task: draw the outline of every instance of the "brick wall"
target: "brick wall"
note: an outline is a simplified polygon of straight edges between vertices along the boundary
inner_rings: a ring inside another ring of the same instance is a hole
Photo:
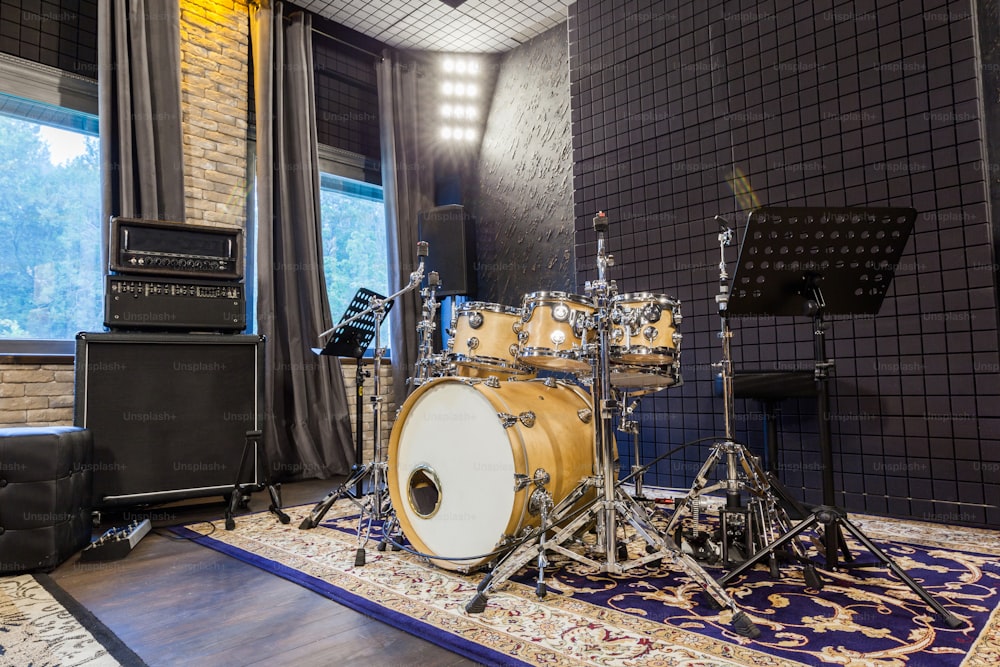
[[[248,8],[246,0],[181,0],[181,75],[186,205],[186,220],[193,223],[244,226],[246,218],[248,101],[250,48],[248,29]]]
[[[74,372],[73,365],[45,363],[8,363],[0,363],[0,427],[19,426],[70,425],[73,420],[73,392]]]

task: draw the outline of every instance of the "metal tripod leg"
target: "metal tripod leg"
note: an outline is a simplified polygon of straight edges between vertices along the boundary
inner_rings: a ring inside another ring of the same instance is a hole
[[[371,474],[374,464],[361,464],[353,467],[351,476],[340,486],[326,495],[320,502],[316,504],[311,512],[301,523],[299,528],[304,530],[316,527],[335,502],[344,497],[354,497],[351,493],[351,488],[355,486],[360,487],[361,482]]]
[[[874,555],[886,565],[917,595],[942,617],[946,624],[953,629],[962,626],[963,622],[946,609],[892,560],[888,555],[868,539],[859,528],[849,521],[843,510],[832,506],[822,506],[816,508],[813,512],[788,532],[754,555],[742,564],[719,579],[718,583],[723,587],[767,556],[769,552],[779,548],[796,538],[805,531],[819,524],[823,524],[825,532],[836,530],[843,526]]]
[[[233,530],[235,526],[234,516],[242,499],[243,491],[248,488],[252,490],[268,489],[270,499],[269,512],[274,513],[282,524],[290,523],[290,517],[283,511],[278,486],[272,483],[270,475],[271,470],[269,460],[261,440],[263,433],[258,430],[246,432],[246,438],[231,497],[225,512],[225,530]],[[254,456],[262,465],[264,472],[264,478],[262,484],[241,485],[239,480],[243,473],[249,457],[251,448],[255,452]]]
[[[733,613],[732,623],[735,631],[744,636],[753,638],[760,635],[760,631],[745,612],[739,609],[727,592],[691,557],[683,553],[671,542],[662,536],[653,525],[648,513],[618,486],[612,503],[614,511],[628,522],[651,548],[644,557],[619,564],[622,571],[667,558],[678,566],[706,591],[710,598],[719,605],[730,608]],[[538,528],[537,539],[523,544],[505,557],[487,576],[477,589],[477,595],[465,606],[468,613],[479,613],[485,609],[488,593],[534,559],[544,562],[544,552],[549,549],[599,569],[600,563],[568,549],[561,544],[605,511],[607,503],[599,498],[592,502],[568,524],[557,532],[551,539],[545,540],[544,536],[550,526]],[[564,500],[553,514],[556,523],[562,520],[574,503],[565,504]],[[606,549],[614,549],[615,545],[607,544]]]

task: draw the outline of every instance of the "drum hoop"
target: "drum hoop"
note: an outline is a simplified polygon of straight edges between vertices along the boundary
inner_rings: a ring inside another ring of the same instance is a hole
[[[656,294],[648,292],[637,292],[635,293],[627,293],[615,295],[612,299],[612,303],[627,302],[638,302],[654,300],[658,302],[664,302],[673,306],[678,306],[681,301],[667,294]]]
[[[558,291],[540,291],[526,294],[523,298],[523,303],[528,303],[532,301],[568,301],[580,305],[588,306],[594,308],[593,300],[581,295]]]
[[[662,354],[666,353],[675,354],[677,348],[664,346],[659,347],[639,346],[610,346],[608,351],[612,354],[616,354],[620,352],[628,352],[642,354]]]
[[[477,363],[488,364],[491,366],[506,369],[510,369],[521,370],[527,372],[534,370],[529,367],[517,364],[514,364],[502,359],[486,356],[469,356],[461,354],[455,354],[450,358],[457,363]]]
[[[486,302],[466,302],[456,307],[456,315],[459,316],[466,312],[483,310],[496,313],[518,316],[522,314],[522,309],[515,307],[501,304]]]

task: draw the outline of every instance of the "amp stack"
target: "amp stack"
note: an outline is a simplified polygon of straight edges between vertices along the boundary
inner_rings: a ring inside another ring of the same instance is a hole
[[[253,470],[242,471],[240,463],[249,433],[263,429],[264,337],[243,333],[247,327],[247,301],[244,278],[244,232],[238,228],[117,217],[110,220],[109,273],[105,278],[104,332],[79,332],[76,347],[74,425],[89,429],[93,435],[93,499],[95,509],[117,506],[142,506],[186,498],[232,493],[235,483],[254,484],[260,477],[255,446]]]
[[[243,280],[243,229],[123,218],[111,220],[109,267],[112,273],[106,277],[104,325],[113,331],[153,331],[238,333],[246,328],[246,299]]]

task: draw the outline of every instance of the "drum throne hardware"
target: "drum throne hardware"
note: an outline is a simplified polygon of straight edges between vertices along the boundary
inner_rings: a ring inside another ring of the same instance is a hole
[[[371,401],[373,416],[374,455],[372,462],[355,464],[351,475],[344,483],[321,500],[298,527],[304,530],[314,528],[337,500],[346,497],[356,503],[361,511],[358,526],[358,547],[354,566],[362,566],[366,563],[364,546],[370,538],[372,522],[383,521],[383,537],[379,544],[379,549],[384,551],[386,543],[385,536],[392,529],[394,521],[391,517],[392,508],[387,486],[387,463],[381,437],[381,416],[382,398],[380,394],[380,364],[384,350],[381,345],[380,329],[385,316],[394,301],[401,296],[418,288],[422,281],[424,273],[424,259],[428,254],[428,242],[421,241],[417,243],[418,267],[410,276],[409,282],[405,287],[386,298],[371,297],[369,307],[319,335],[321,339],[366,318],[370,330],[374,331],[373,394]],[[366,479],[369,484],[368,496],[356,497],[349,491],[353,487],[360,487]],[[363,428],[360,422],[356,428]],[[322,352],[327,353],[328,345]]]
[[[760,631],[750,618],[697,562],[656,529],[648,511],[621,489],[615,473],[615,447],[612,429],[613,416],[619,407],[611,392],[609,361],[610,299],[615,285],[606,279],[606,268],[613,265],[613,257],[605,251],[608,219],[602,211],[594,219],[594,228],[597,234],[597,257],[598,279],[587,283],[586,291],[592,294],[595,310],[592,324],[596,331],[596,348],[591,355],[593,378],[591,389],[596,416],[594,421],[595,475],[581,481],[574,491],[557,504],[551,504],[552,496],[546,487],[548,471],[537,469],[532,476],[517,480],[517,486],[526,490],[533,486],[532,495],[548,521],[526,536],[500,560],[479,585],[475,597],[465,606],[468,613],[479,613],[485,610],[489,592],[532,560],[536,560],[538,571],[536,593],[541,598],[547,593],[543,573],[548,564],[546,552],[553,551],[606,573],[619,574],[626,570],[666,558],[678,565],[718,603],[731,608],[733,629],[741,635],[753,638],[760,635]],[[604,561],[599,562],[562,545],[590,524],[596,525],[596,553],[603,553]],[[619,539],[618,528],[619,517],[628,522],[647,544],[646,555],[629,561],[627,543]],[[580,510],[573,509],[589,487],[596,490],[596,498]]]
[[[770,480],[755,456],[735,438],[735,401],[733,389],[732,334],[728,317],[729,281],[724,249],[732,243],[733,231],[721,216],[715,216],[721,228],[718,238],[720,250],[719,277],[719,293],[716,298],[721,324],[719,335],[722,348],[722,360],[713,366],[721,370],[725,439],[713,445],[707,459],[696,475],[692,487],[686,496],[675,500],[675,509],[666,529],[667,534],[673,532],[676,543],[697,559],[713,563],[720,561],[727,565],[744,560],[791,528],[790,520],[775,494]],[[702,529],[701,516],[703,497],[724,488],[726,500],[720,511],[720,525],[716,536]],[[791,546],[795,557],[801,562],[808,563],[803,545],[795,540]],[[715,467],[725,464],[725,477],[709,486],[710,476]],[[815,570],[807,564],[804,573],[807,585],[814,586],[819,582]],[[772,554],[770,560],[772,575],[778,576],[776,557]],[[743,492],[749,495],[748,503],[743,507]],[[689,517],[687,522],[682,521],[685,515]]]
[[[862,532],[835,503],[828,381],[833,362],[826,357],[826,314],[877,315],[888,290],[918,212],[911,208],[763,208],[752,210],[739,259],[729,314],[805,316],[812,318],[815,373],[822,470],[823,503],[797,524],[717,581],[723,586],[812,528],[818,529],[827,568],[836,571],[839,567],[839,553],[843,552],[844,561],[858,567],[842,535],[844,529],[886,566],[954,630],[964,622],[951,613]]]

